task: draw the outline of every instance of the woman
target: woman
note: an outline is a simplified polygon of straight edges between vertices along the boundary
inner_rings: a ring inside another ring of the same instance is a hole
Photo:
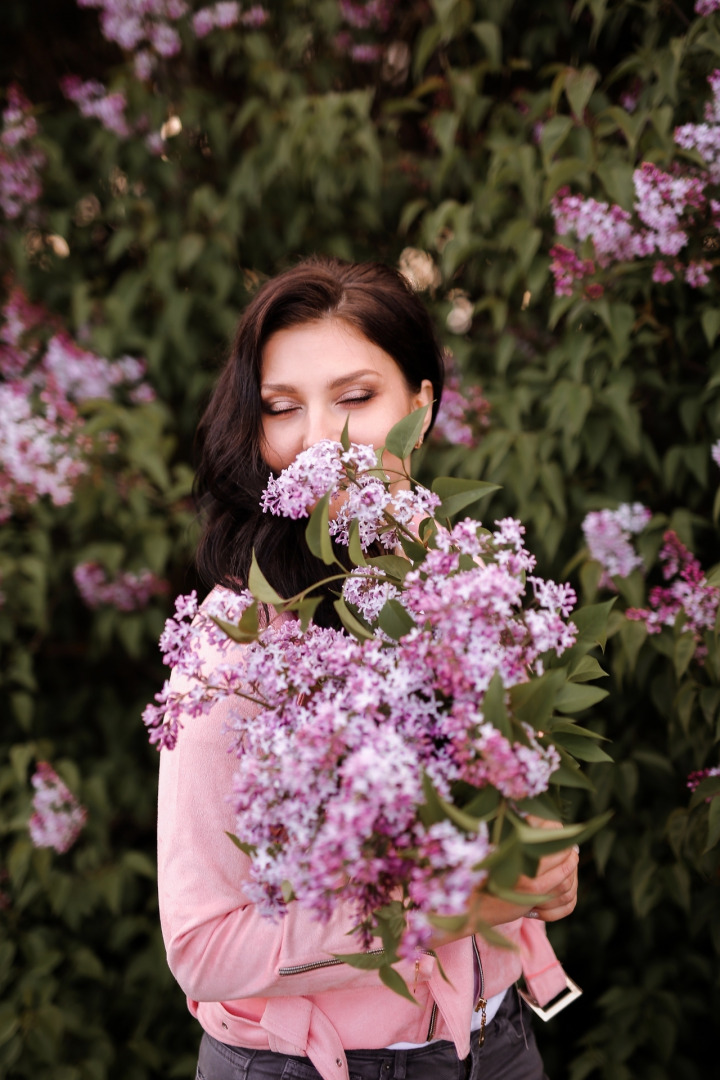
[[[176,749],[161,754],[159,813],[159,880],[161,915],[170,966],[204,1030],[197,1075],[202,1080],[232,1080],[388,1078],[424,1080],[476,1077],[540,1080],[542,1065],[530,1027],[525,1028],[514,984],[522,972],[536,998],[543,1003],[565,989],[565,977],[545,937],[543,922],[561,918],[574,908],[577,888],[577,850],[567,850],[541,860],[536,878],[519,880],[517,888],[538,900],[524,907],[478,893],[473,899],[464,932],[437,936],[437,959],[429,953],[398,965],[417,1002],[410,1003],[382,985],[375,971],[361,971],[335,961],[332,954],[346,952],[354,913],[340,904],[328,924],[319,924],[295,904],[278,925],[260,917],[242,893],[248,861],[227,841],[234,824],[227,797],[238,761],[228,753],[223,727],[230,705],[220,702],[206,718],[187,716]],[[232,351],[200,428],[202,455],[196,488],[207,521],[198,554],[198,568],[208,584],[237,590],[247,578],[253,548],[264,573],[280,594],[290,596],[327,573],[304,545],[304,523],[264,516],[258,506],[270,472],[285,468],[299,452],[323,438],[338,439],[348,417],[350,440],[381,446],[391,425],[420,406],[429,406],[424,433],[432,426],[442,390],[442,357],[427,312],[400,275],[388,267],[315,258],[285,272],[261,288],[242,317]],[[491,947],[471,930],[481,922],[498,927],[517,949]],[[315,619],[329,624],[335,615],[328,597]],[[204,655],[207,671],[220,660],[209,643]],[[384,458],[388,472],[401,464]],[[236,646],[237,663],[242,665],[242,646]]]

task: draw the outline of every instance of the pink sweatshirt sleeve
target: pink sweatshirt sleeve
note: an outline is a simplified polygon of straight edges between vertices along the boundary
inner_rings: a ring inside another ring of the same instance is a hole
[[[238,698],[232,702],[219,702],[208,716],[186,717],[174,750],[161,750],[158,821],[158,877],[161,921],[170,969],[184,991],[193,1001],[228,1001],[244,998],[318,993],[331,989],[359,988],[379,985],[378,973],[358,971],[344,964],[318,967],[288,975],[281,971],[333,959],[331,954],[359,951],[356,940],[347,936],[355,921],[349,909],[340,904],[328,924],[320,924],[296,904],[291,904],[288,914],[277,923],[262,917],[242,893],[249,862],[225,834],[234,831],[233,813],[228,801],[234,773],[241,764],[227,749],[230,738],[222,729],[232,709],[257,711],[255,706]],[[430,976],[435,961],[424,956],[419,976],[423,981]],[[414,965],[407,961],[397,968],[409,982],[416,976]],[[238,659],[241,663],[242,646],[238,646]]]

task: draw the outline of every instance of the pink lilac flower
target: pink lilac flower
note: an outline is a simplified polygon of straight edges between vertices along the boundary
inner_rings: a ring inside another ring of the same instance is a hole
[[[66,97],[78,106],[81,115],[98,119],[105,128],[122,138],[130,137],[131,131],[125,116],[127,101],[123,92],[108,92],[106,87],[97,80],[82,81],[78,76],[68,75],[61,78],[61,87]]]
[[[712,269],[712,264],[707,260],[701,259],[699,260],[691,260],[688,264],[685,270],[685,281],[692,287],[698,288],[710,283],[708,271]]]
[[[185,0],[77,0],[79,6],[99,9],[101,31],[107,40],[117,43],[123,50],[134,51],[140,46],[150,44],[159,55],[169,57],[177,54],[181,44],[177,30],[173,25],[188,14],[190,9]]]
[[[0,131],[0,208],[7,219],[13,220],[27,214],[32,220],[35,206],[42,192],[41,171],[46,163],[46,155],[35,142],[38,132],[38,125],[32,113],[32,106],[18,85],[12,83],[7,92],[7,104],[2,113],[2,127]]]
[[[640,532],[650,520],[651,512],[639,503],[620,505],[617,510],[606,509],[589,513],[582,523],[582,528],[591,558],[600,563],[603,569],[600,586],[614,589],[612,578],[617,575],[626,578],[634,569],[643,568],[642,559],[633,548],[630,537]]]
[[[683,630],[691,633],[696,641],[701,642],[703,631],[714,629],[720,603],[720,588],[708,584],[707,579],[698,560],[682,543],[675,532],[669,530],[664,535],[664,545],[659,554],[663,577],[669,584],[651,589],[648,599],[648,609],[629,608],[626,613],[627,619],[645,622],[649,635],[659,633],[664,626],[673,627],[679,614],[684,617]],[[701,660],[705,651],[700,645],[696,651],[696,657]]]
[[[711,455],[714,462],[720,467],[720,440],[716,441],[711,448]]]
[[[59,853],[66,853],[76,841],[86,822],[87,813],[50,765],[46,762],[39,762],[31,781],[35,792],[33,799],[33,812],[28,825],[33,844],[37,847],[52,847]]]
[[[549,266],[554,278],[556,296],[572,296],[576,283],[595,273],[595,263],[589,259],[581,259],[572,249],[560,244],[555,244],[550,250],[551,262]]]
[[[163,595],[168,592],[168,583],[146,569],[136,572],[121,572],[110,578],[98,563],[86,562],[77,565],[73,572],[73,577],[84,602],[91,610],[103,606],[111,606],[122,612],[142,611],[154,596]]]
[[[490,404],[483,396],[481,387],[474,385],[462,390],[459,375],[451,359],[446,354],[446,374],[442,397],[431,436],[434,441],[442,441],[471,448],[479,444],[482,431],[488,427]]]
[[[29,303],[22,291],[14,288],[0,312],[0,373],[4,379],[0,386],[0,522],[9,519],[16,505],[30,505],[47,496],[58,507],[71,502],[76,483],[88,470],[87,454],[93,444],[84,433],[77,405],[92,398],[112,399],[121,389],[151,401],[153,389],[143,382],[144,362],[132,357],[109,361],[80,348],[45,309]],[[52,332],[47,343],[42,340],[48,331]]]
[[[659,284],[665,284],[673,280],[675,276],[673,272],[665,262],[658,261],[653,265],[652,276],[652,280]]]
[[[694,8],[695,13],[702,17],[706,17],[720,9],[720,0],[696,0]]]
[[[702,781],[711,777],[720,776],[720,766],[717,766],[691,772],[688,776],[687,783],[687,787],[694,792]]]
[[[240,20],[241,24],[250,29],[259,29],[266,24],[269,18],[269,14],[266,8],[261,5],[254,5],[240,15]]]

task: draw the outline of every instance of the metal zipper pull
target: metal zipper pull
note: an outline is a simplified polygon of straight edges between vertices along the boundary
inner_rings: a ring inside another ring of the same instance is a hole
[[[478,1034],[478,1046],[482,1047],[485,1040],[486,1012],[487,1000],[481,997],[478,1002],[475,1008],[475,1012],[481,1011],[481,1025]]]

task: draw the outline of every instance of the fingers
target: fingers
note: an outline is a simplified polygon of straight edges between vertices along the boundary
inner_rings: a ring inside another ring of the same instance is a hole
[[[532,878],[521,877],[516,884],[516,890],[543,897],[534,904],[532,910],[535,914],[531,916],[547,921],[555,921],[563,918],[574,910],[577,900],[578,876],[577,872],[578,860],[578,848],[576,846],[540,860],[536,876]]]

